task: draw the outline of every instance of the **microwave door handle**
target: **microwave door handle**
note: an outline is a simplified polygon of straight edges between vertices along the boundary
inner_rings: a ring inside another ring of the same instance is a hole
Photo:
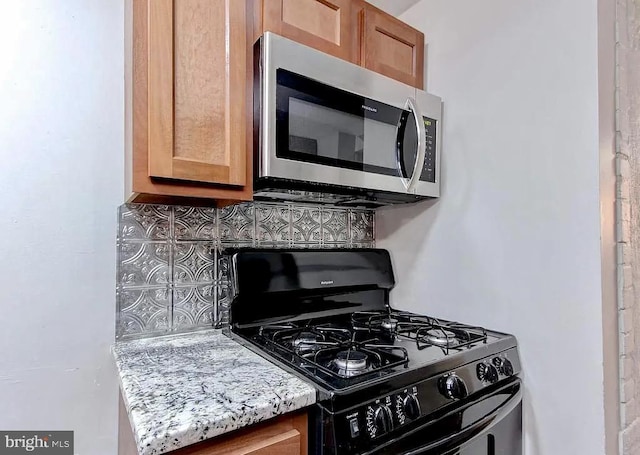
[[[422,113],[418,104],[414,98],[408,98],[405,105],[405,109],[409,109],[412,113],[416,122],[416,128],[418,136],[417,139],[417,155],[412,174],[407,187],[406,184],[407,191],[413,192],[421,176],[426,154],[426,132]]]
[[[396,127],[396,163],[397,167],[398,175],[402,183],[405,188],[405,190],[409,191],[410,179],[405,177],[403,165],[404,159],[404,151],[403,138],[406,127],[408,120],[408,115],[403,111],[400,116],[398,123]],[[405,106],[404,110],[408,109]]]

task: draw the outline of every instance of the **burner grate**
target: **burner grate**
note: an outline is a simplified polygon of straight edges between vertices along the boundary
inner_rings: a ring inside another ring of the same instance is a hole
[[[313,365],[330,374],[342,378],[358,376],[363,374],[382,371],[399,366],[408,366],[409,359],[407,350],[401,347],[380,344],[372,342],[378,340],[369,340],[365,342],[352,341],[340,343],[334,346],[317,351],[313,356]],[[351,368],[344,368],[341,364],[341,355],[347,358],[356,357],[360,366],[363,359],[366,363],[366,366],[359,368],[355,367]]]
[[[471,347],[478,343],[487,343],[487,337],[486,330],[481,327],[473,327],[457,323],[444,323],[434,318],[398,311],[391,310],[387,312],[365,312],[353,313],[351,320],[355,331],[369,331],[375,333],[381,333],[388,338],[403,337],[415,341],[419,350],[425,349],[432,346],[442,349],[445,355],[449,354],[451,350],[458,350]]]
[[[379,339],[373,338],[362,341],[355,341],[356,333],[344,328],[306,325],[302,326],[288,325],[266,326],[261,328],[259,334],[267,343],[296,357],[300,360],[303,367],[316,370],[340,379],[351,378],[367,374],[385,371],[400,366],[408,367],[409,358],[407,350],[401,347],[381,343]],[[301,344],[305,349],[300,349]]]
[[[338,379],[348,379],[365,376],[371,373],[382,372],[401,366],[408,368],[409,356],[407,349],[397,345],[396,339],[412,340],[420,351],[428,348],[439,349],[446,355],[487,342],[487,334],[485,329],[452,322],[443,322],[430,317],[392,310],[385,311],[353,313],[345,319],[333,319],[328,321],[310,320],[302,322],[268,325],[259,328],[258,336],[266,346],[286,356],[310,374],[329,376]]]

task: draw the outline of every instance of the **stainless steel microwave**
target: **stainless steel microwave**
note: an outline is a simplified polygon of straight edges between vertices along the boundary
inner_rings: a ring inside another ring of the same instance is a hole
[[[300,200],[369,207],[410,202],[439,196],[442,134],[442,100],[437,97],[369,70],[268,32],[261,37],[255,48],[254,133],[255,167],[255,195],[256,199]]]

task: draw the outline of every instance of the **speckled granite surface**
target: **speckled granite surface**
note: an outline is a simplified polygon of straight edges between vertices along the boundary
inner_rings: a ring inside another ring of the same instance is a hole
[[[123,396],[140,455],[161,454],[313,404],[317,394],[313,387],[230,339],[217,330],[212,329],[192,333],[115,343],[113,350],[119,372]]]

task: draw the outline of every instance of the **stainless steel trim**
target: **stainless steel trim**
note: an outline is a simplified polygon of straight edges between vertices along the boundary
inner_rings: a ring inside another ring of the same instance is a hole
[[[385,103],[403,109],[407,98],[414,98],[423,110],[423,114],[437,121],[436,152],[436,183],[419,181],[419,175],[412,193],[421,196],[436,197],[440,195],[440,166],[442,103],[440,98],[361,67],[268,32],[261,39],[261,86],[260,155],[258,163],[258,178],[270,177],[293,180],[408,194],[408,190],[398,176],[384,175],[281,158],[276,155],[276,102],[277,70],[281,68],[321,82],[325,84]],[[394,154],[393,149],[381,153]]]
[[[410,97],[407,100],[405,104],[405,108],[411,110],[416,122],[416,127],[418,136],[417,139],[417,155],[412,175],[406,188],[411,193],[413,193],[417,182],[420,178],[424,164],[426,149],[425,127],[422,113],[416,100]]]

